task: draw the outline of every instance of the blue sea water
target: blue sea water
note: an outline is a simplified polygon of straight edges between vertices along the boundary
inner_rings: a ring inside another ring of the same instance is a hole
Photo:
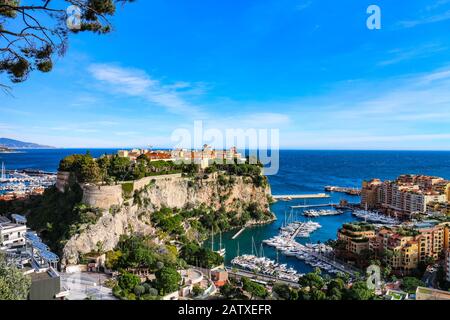
[[[435,175],[450,179],[450,152],[428,151],[319,151],[297,150],[280,150],[280,169],[276,175],[269,176],[269,180],[273,194],[317,193],[322,192],[325,185],[334,185],[348,187],[360,187],[363,180],[372,178],[393,179],[403,173]],[[305,200],[278,201],[270,207],[279,220],[270,224],[246,229],[236,240],[231,239],[237,230],[227,232],[222,235],[222,242],[227,251],[226,262],[230,261],[236,254],[239,245],[239,254],[252,253],[252,237],[255,241],[258,251],[262,240],[276,235],[285,218],[285,212],[288,216],[291,211],[290,206],[297,204],[304,204]],[[27,150],[23,153],[0,154],[0,162],[4,161],[7,169],[38,169],[48,171],[56,171],[60,159],[67,155],[75,153],[85,153],[86,149],[49,149],[47,150]],[[299,238],[301,243],[323,241],[330,239],[335,239],[337,230],[343,223],[355,220],[349,211],[341,215],[313,218],[323,226],[306,239]],[[359,197],[346,195],[339,193],[331,193],[331,198],[306,200],[306,204],[337,202],[341,199],[347,199],[351,202],[359,202]],[[290,258],[279,255],[279,261],[294,267],[301,272],[309,272],[311,268],[295,258]],[[94,158],[103,154],[116,152],[116,149],[89,149]],[[264,255],[276,260],[276,251],[270,247],[264,246]],[[297,209],[293,215],[300,220],[306,220]],[[218,236],[215,240],[215,248],[218,248]]]

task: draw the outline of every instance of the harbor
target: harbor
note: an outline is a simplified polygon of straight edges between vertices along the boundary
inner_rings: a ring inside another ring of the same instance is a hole
[[[352,212],[352,215],[367,222],[377,223],[381,224],[392,225],[396,225],[400,223],[400,222],[397,218],[388,216],[385,215],[377,212],[365,210],[356,210]]]
[[[309,205],[319,205],[324,208],[320,210],[336,210],[334,203],[340,203],[343,199],[349,202],[356,203],[355,196],[343,195],[334,193],[330,195],[332,204],[326,203],[321,198],[305,199],[293,199],[289,201],[277,201],[270,206],[278,219],[269,224],[249,227],[223,232],[222,237],[222,246],[226,248],[225,265],[231,268],[233,259],[240,255],[256,255],[255,245],[251,245],[253,241],[259,246],[263,245],[264,257],[293,268],[300,274],[311,272],[317,267],[321,268],[324,272],[342,272],[342,267],[338,261],[333,261],[333,257],[324,255],[325,247],[317,252],[313,252],[307,247],[325,243],[328,239],[336,239],[338,229],[345,223],[359,220],[352,212],[351,208],[338,208],[340,214],[320,215],[316,217],[305,216],[305,211],[310,210]],[[287,251],[283,252],[275,247],[262,242],[284,233],[289,237],[297,248],[305,248],[308,259],[301,259]],[[210,239],[204,242],[204,246],[211,247]],[[306,208],[290,208],[299,205],[306,205]],[[288,194],[296,194],[294,191]]]
[[[279,228],[279,234],[273,237],[263,240],[262,244],[268,247],[276,248],[276,260],[272,260],[264,256],[264,250],[262,246],[259,250],[259,255],[253,236],[252,239],[252,254],[247,254],[239,255],[239,250],[236,256],[231,260],[231,265],[253,272],[260,275],[267,275],[279,279],[291,281],[296,281],[301,274],[298,274],[293,267],[288,267],[287,263],[279,263],[280,256],[296,259],[313,268],[319,268],[324,272],[331,274],[346,273],[353,278],[358,270],[353,267],[342,262],[336,261],[332,248],[325,244],[321,243],[310,243],[302,244],[296,241],[296,238],[309,238],[312,233],[322,227],[319,223],[310,221],[305,222],[293,221]]]
[[[337,210],[333,210],[331,209],[327,210],[321,209],[323,210],[317,210],[312,209],[308,210],[304,210],[303,212],[303,215],[307,217],[318,217],[322,216],[339,215],[343,213],[344,211],[339,209]]]
[[[265,257],[260,257],[253,255],[247,254],[235,257],[231,262],[232,265],[255,273],[270,276],[276,279],[286,280],[294,282],[298,282],[299,278],[303,274],[298,274],[296,270],[291,267],[288,267],[287,264],[280,264],[276,262]]]
[[[11,200],[17,198],[22,198],[31,195],[42,194],[45,189],[55,184],[56,180],[56,173],[45,172],[37,170],[7,170],[4,162],[2,161],[0,175],[0,200]]]
[[[345,273],[353,278],[358,270],[351,266],[336,260],[333,251],[331,247],[321,242],[313,243],[311,240],[314,234],[323,227],[320,222],[309,220],[303,220],[311,214],[322,221],[327,221],[324,219],[331,219],[344,214],[344,210],[335,210],[333,209],[317,211],[305,210],[299,212],[291,208],[288,214],[285,208],[284,217],[281,221],[277,234],[262,240],[260,249],[258,250],[253,235],[251,239],[251,254],[247,254],[239,255],[239,241],[236,256],[230,260],[231,265],[237,267],[257,273],[261,275],[277,276],[281,273],[283,280],[290,280],[291,276],[285,274],[287,266],[300,272],[305,269],[310,271],[315,268],[319,268],[324,272],[331,274]],[[299,269],[292,266],[294,260],[308,268]],[[268,258],[264,252],[270,250],[276,254]],[[351,211],[347,211],[346,214],[352,216]],[[244,231],[240,230],[239,234]]]

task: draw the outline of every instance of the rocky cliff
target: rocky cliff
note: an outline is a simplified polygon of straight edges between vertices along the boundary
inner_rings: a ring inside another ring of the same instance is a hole
[[[150,177],[116,186],[106,186],[82,185],[83,193],[83,202],[92,207],[102,208],[102,215],[96,223],[87,226],[64,245],[62,261],[63,264],[72,264],[78,261],[80,254],[88,253],[97,250],[100,246],[104,252],[113,249],[117,244],[121,235],[134,233],[149,234],[154,234],[155,230],[150,223],[149,214],[164,207],[186,209],[191,209],[203,205],[209,208],[218,209],[222,208],[227,212],[234,212],[239,216],[248,205],[255,204],[260,211],[269,212],[270,187],[265,183],[259,185],[255,184],[251,177],[235,176],[226,176],[215,173],[208,176],[193,178],[183,177],[179,175],[173,175]]]

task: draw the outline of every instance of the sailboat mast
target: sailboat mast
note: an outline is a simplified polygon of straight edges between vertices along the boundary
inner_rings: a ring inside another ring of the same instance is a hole
[[[214,251],[214,237],[213,226],[211,229],[211,250]]]
[[[254,248],[253,243],[254,245],[254,239],[252,235],[252,255],[254,255]]]

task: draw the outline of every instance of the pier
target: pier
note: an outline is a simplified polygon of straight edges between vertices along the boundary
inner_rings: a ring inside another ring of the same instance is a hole
[[[291,240],[295,239],[295,238],[302,229],[303,228],[303,224],[299,224],[298,228],[293,232],[289,239]]]
[[[316,194],[301,194],[281,195],[272,195],[272,198],[276,200],[280,199],[283,200],[302,199],[313,199],[328,198],[331,196],[325,193],[318,193]]]
[[[236,239],[245,229],[247,227],[245,227],[241,228],[234,236],[233,234],[232,240]]]
[[[334,258],[328,257],[327,255],[314,252],[310,252],[311,255],[317,259],[332,266],[341,272],[349,274],[351,277],[355,277],[356,273],[361,273],[361,270],[358,269],[348,264],[341,261],[339,261]]]
[[[325,186],[324,189],[325,191],[330,192],[338,192],[347,194],[352,195],[360,195],[361,193],[361,189],[355,188],[346,187],[332,186]]]
[[[8,174],[12,175],[13,174],[24,174],[32,176],[39,176],[44,175],[55,176],[58,174],[54,172],[49,172],[40,170],[26,169],[20,169],[18,170],[5,170],[5,173]]]
[[[330,203],[328,204],[318,204],[302,205],[295,205],[289,207],[291,208],[303,208],[320,207],[333,207],[338,206],[338,204]]]
[[[294,209],[299,208],[305,208],[322,207],[330,207],[347,208],[351,209],[350,208],[355,206],[359,206],[359,203],[348,203],[344,206],[340,204],[332,203],[330,203],[326,204],[319,204],[301,205],[294,205],[289,207]]]

